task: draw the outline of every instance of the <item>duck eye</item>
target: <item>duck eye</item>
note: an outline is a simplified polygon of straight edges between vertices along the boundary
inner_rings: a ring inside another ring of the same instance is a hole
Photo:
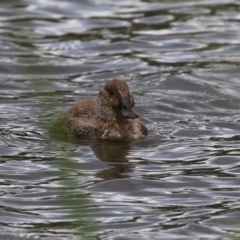
[[[112,97],[114,95],[114,91],[112,90],[110,90],[109,93]]]

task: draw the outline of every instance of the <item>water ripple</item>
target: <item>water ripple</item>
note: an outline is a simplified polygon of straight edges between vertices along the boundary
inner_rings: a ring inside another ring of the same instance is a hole
[[[28,0],[20,3],[14,0],[10,2],[2,1],[0,11],[0,80],[0,165],[1,171],[0,206],[2,213],[0,217],[1,239],[64,239],[122,239],[228,239],[233,232],[237,236],[239,212],[239,142],[240,138],[239,123],[240,119],[239,76],[239,4],[238,0],[188,1],[111,1],[64,1]],[[149,136],[142,141],[130,144],[100,141],[84,141],[77,139],[50,138],[48,129],[59,113],[79,100],[95,96],[106,81],[115,77],[122,78],[128,83],[135,97],[137,111],[149,127]]]

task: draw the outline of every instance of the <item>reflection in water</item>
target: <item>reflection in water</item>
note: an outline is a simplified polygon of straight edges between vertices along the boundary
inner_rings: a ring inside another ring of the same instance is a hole
[[[126,157],[130,148],[130,143],[117,141],[100,141],[90,144],[90,146],[96,156],[101,160],[107,162],[115,163],[120,162],[127,162]]]
[[[123,177],[122,174],[129,172],[132,165],[128,162],[127,157],[128,154],[130,149],[131,143],[129,142],[120,141],[106,140],[82,140],[74,137],[67,139],[71,142],[78,145],[81,149],[81,146],[89,146],[93,153],[97,158],[99,160],[107,163],[109,167],[107,169],[101,170],[97,172],[96,176],[106,180],[121,178]],[[66,141],[66,139],[61,138],[62,141]],[[59,137],[58,135],[58,140],[60,140]]]
[[[108,162],[110,168],[108,169],[103,170],[98,173],[97,172],[97,177],[100,177],[106,180],[121,178],[122,174],[128,172],[130,168],[130,165],[127,160],[126,157],[130,148],[130,144],[118,141],[99,141],[92,144],[90,144],[90,146],[97,158],[105,162]]]
[[[110,168],[103,170],[99,171],[96,176],[101,178],[107,180],[118,178],[121,178],[123,173],[128,172],[130,168],[130,164],[128,163],[127,156],[130,149],[131,142],[118,140],[83,140],[73,136],[69,137],[64,134],[60,133],[58,129],[50,128],[50,133],[53,139],[59,140],[64,142],[69,141],[75,144],[79,145],[79,147],[84,146],[89,146],[95,155],[100,161],[107,162]]]
[[[53,141],[56,140],[64,142],[68,141],[80,147],[78,148],[89,146],[92,151],[97,158],[99,160],[107,163],[109,167],[103,170],[99,170],[95,176],[107,180],[120,178],[127,177],[122,174],[129,172],[131,165],[128,161],[127,157],[131,146],[131,142],[122,141],[118,140],[84,140],[74,137],[66,137],[65,135],[59,134],[54,131],[50,131]],[[80,155],[79,160],[80,162]]]

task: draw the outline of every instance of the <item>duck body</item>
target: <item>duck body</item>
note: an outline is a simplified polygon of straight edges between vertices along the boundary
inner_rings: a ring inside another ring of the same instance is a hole
[[[113,79],[106,84],[100,91],[96,99],[92,101],[92,99],[80,102],[75,105],[59,116],[56,124],[61,132],[79,137],[83,139],[109,139],[132,140],[136,140],[143,139],[147,134],[147,129],[144,123],[140,120],[138,115],[133,111],[134,99],[130,92],[127,84],[121,80],[117,79]]]

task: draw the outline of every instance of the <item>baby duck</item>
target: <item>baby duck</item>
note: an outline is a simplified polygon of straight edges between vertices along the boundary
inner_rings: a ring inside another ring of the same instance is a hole
[[[59,130],[69,135],[74,135],[83,139],[108,139],[131,140],[136,140],[143,139],[147,134],[147,129],[144,123],[139,119],[139,115],[134,112],[133,108],[135,104],[134,99],[129,90],[128,86],[124,81],[117,79],[113,79],[105,84],[105,86],[100,90],[96,100],[88,100],[80,102],[75,105],[62,114],[60,116],[57,121]]]

